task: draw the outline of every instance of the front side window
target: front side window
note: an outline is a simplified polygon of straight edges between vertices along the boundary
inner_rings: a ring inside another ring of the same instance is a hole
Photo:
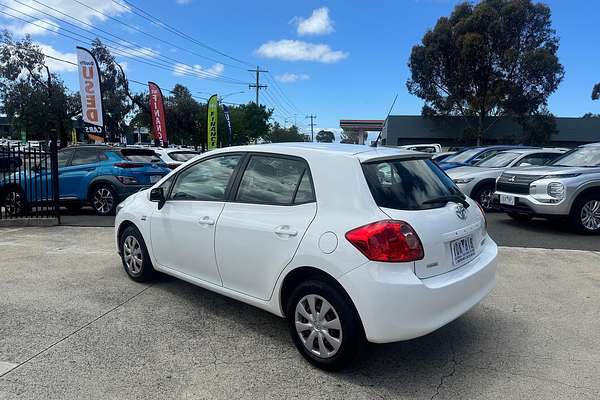
[[[529,155],[521,159],[515,166],[525,166],[529,165],[534,166],[538,166],[546,164],[550,161],[556,158],[560,154],[552,153],[539,153],[535,154]]]
[[[89,164],[96,163],[98,159],[98,150],[95,148],[77,148],[71,162],[72,166]]]
[[[178,176],[171,191],[170,200],[176,200],[217,201],[224,201],[226,196],[226,191],[235,169],[241,158],[241,155],[226,155],[212,158],[199,162],[182,171]]]
[[[313,201],[313,195],[305,161],[269,156],[255,156],[251,157],[242,177],[235,201],[241,202],[283,205],[292,205],[299,192],[301,202]],[[303,183],[304,175],[308,181]]]
[[[420,210],[441,207],[447,203],[443,199],[450,196],[457,196],[462,198],[460,191],[446,175],[430,159],[410,159],[406,160],[398,159],[367,163],[363,164],[363,171],[372,195],[377,205],[381,207],[404,210]]]

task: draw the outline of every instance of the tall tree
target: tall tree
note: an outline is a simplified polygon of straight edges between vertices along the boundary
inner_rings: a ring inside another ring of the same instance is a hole
[[[549,143],[553,135],[559,134],[558,133],[555,116],[545,109],[543,109],[538,113],[522,117],[519,121],[523,130],[522,143],[529,145],[544,145]]]
[[[269,142],[275,143],[286,142],[304,142],[304,135],[301,134],[295,124],[288,128],[282,127],[278,122],[274,122],[269,132],[263,139]]]
[[[330,143],[334,141],[335,139],[334,133],[330,131],[325,130],[321,130],[317,133],[316,138],[317,142],[323,142]]]
[[[0,92],[1,110],[6,114],[15,130],[25,132],[29,139],[48,140],[51,130],[56,129],[62,145],[66,145],[72,127],[71,118],[82,112],[78,94],[69,91],[58,75],[51,72],[49,77],[45,64],[45,57],[40,48],[32,42],[29,36],[19,41],[14,41],[11,35],[6,31],[1,35],[0,50]]]
[[[559,62],[557,55],[559,40],[551,24],[551,13],[548,6],[528,0],[484,0],[476,4],[466,2],[457,5],[450,16],[439,18],[434,28],[426,32],[420,45],[413,46],[409,62],[411,77],[407,82],[408,91],[424,100],[423,115],[463,115],[468,131],[474,135],[479,143],[484,141],[486,133],[495,122],[494,118],[505,115],[524,116],[538,112],[546,106],[548,96],[556,90],[564,75],[564,68]]]

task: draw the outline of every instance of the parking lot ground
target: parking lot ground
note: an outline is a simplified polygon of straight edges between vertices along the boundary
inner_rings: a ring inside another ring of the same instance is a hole
[[[185,399],[280,398],[317,399],[600,399],[600,252],[506,248],[500,250],[497,288],[478,306],[445,327],[425,337],[401,343],[370,346],[367,359],[348,371],[333,374],[314,369],[301,358],[288,337],[285,321],[270,314],[172,278],[164,277],[151,284],[138,284],[128,279],[114,250],[112,228],[57,227],[47,228],[0,228],[0,399]]]

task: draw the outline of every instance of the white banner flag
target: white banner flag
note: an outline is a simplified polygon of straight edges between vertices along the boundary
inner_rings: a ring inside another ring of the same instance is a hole
[[[81,99],[82,109],[82,115],[84,122],[101,128],[98,133],[102,133],[103,129],[103,122],[102,101],[100,85],[100,73],[98,65],[95,59],[89,50],[81,47],[77,47],[77,57]]]

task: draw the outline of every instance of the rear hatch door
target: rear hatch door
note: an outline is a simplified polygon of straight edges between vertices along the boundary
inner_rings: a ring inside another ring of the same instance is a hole
[[[167,166],[153,150],[149,149],[128,148],[120,150],[119,154],[126,162],[118,164],[125,167],[124,170],[128,176],[134,176],[137,180],[139,184],[146,185],[150,185],[156,183],[165,175],[171,171],[167,167]]]
[[[427,278],[448,272],[468,263],[477,257],[481,251],[486,236],[484,216],[475,202],[464,197],[448,176],[441,171],[430,159],[388,159],[363,162],[363,170],[372,194],[380,209],[392,219],[404,221],[410,224],[420,238],[424,251],[424,258],[414,263],[415,273],[419,278]]]

